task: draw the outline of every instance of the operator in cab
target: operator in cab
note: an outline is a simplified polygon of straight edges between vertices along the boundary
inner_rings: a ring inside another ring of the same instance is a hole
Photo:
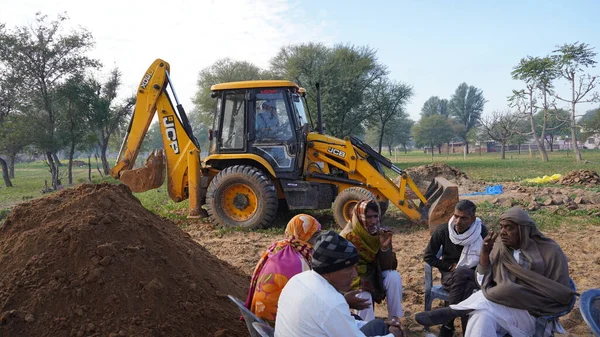
[[[276,104],[273,100],[268,100],[262,103],[260,112],[257,113],[256,118],[256,130],[260,132],[270,131],[279,126],[279,122],[277,113]]]

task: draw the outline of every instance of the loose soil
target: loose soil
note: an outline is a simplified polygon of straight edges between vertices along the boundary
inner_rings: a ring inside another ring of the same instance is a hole
[[[227,297],[228,293],[244,300],[249,279],[248,275],[215,257],[171,222],[146,210],[124,185],[84,185],[16,206],[0,229],[0,336],[248,336],[245,324],[239,320],[239,311]]]

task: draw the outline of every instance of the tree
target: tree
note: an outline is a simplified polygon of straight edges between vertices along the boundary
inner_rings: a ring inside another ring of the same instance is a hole
[[[72,172],[72,168],[75,151],[82,149],[81,145],[85,144],[85,140],[91,131],[90,126],[91,115],[96,96],[95,93],[96,87],[94,83],[80,74],[74,74],[64,83],[57,88],[56,106],[57,116],[57,122],[60,138],[68,148],[68,185],[73,184]]]
[[[58,185],[59,169],[52,155],[58,150],[56,130],[57,114],[54,103],[56,87],[67,77],[72,74],[81,73],[88,69],[100,66],[99,62],[84,55],[93,45],[93,39],[91,33],[83,29],[63,34],[63,24],[67,17],[60,14],[56,20],[48,22],[45,15],[37,13],[35,24],[31,27],[27,26],[17,27],[12,31],[0,30],[0,62],[10,73],[19,74],[23,81],[21,89],[29,95],[29,108],[21,110],[39,122],[36,134],[36,146],[45,153],[52,178],[52,186],[55,190]]]
[[[437,96],[432,96],[425,102],[421,110],[421,117],[428,117],[434,115],[442,115],[448,117],[449,112],[448,109],[448,99],[441,99]]]
[[[316,95],[310,93],[310,89],[315,88],[315,83],[320,83],[322,90],[323,121],[326,125],[329,134],[341,138],[347,135],[358,134],[362,132],[364,121],[372,116],[371,112],[363,109],[365,96],[369,87],[388,74],[385,67],[377,62],[376,51],[367,47],[359,47],[348,45],[339,45],[329,48],[321,44],[308,43],[299,45],[283,47],[280,51],[271,61],[271,70],[277,77],[294,81],[309,90],[308,100],[312,118],[316,117]]]
[[[411,129],[415,123],[413,120],[406,118],[393,118],[389,123],[389,127],[386,131],[384,135],[384,141],[387,145],[390,150],[390,156],[391,154],[391,149],[397,145],[402,145],[403,147],[404,153],[407,153],[407,145],[411,138]]]
[[[367,121],[367,125],[371,125],[378,130],[379,135],[378,144],[378,152],[381,153],[383,143],[385,134],[389,126],[388,124],[391,120],[407,118],[408,116],[404,108],[412,95],[412,87],[402,83],[395,83],[383,78],[368,89],[366,97],[367,107],[376,118],[373,122]]]
[[[597,62],[594,59],[597,53],[587,44],[575,42],[577,43],[567,44],[558,47],[554,52],[553,58],[557,65],[558,71],[561,77],[567,80],[571,86],[571,99],[566,99],[555,93],[556,98],[571,105],[571,119],[570,124],[572,143],[577,163],[583,160],[577,144],[577,134],[578,128],[576,110],[576,105],[582,103],[595,102],[600,99],[598,92],[593,92],[597,85],[597,76],[593,76],[588,74],[579,74],[588,68],[593,68]],[[590,98],[584,99],[588,94],[592,94]]]
[[[596,135],[600,134],[600,108],[587,111],[585,115],[581,118],[579,122],[583,127],[583,133],[586,138]]]
[[[516,131],[516,125],[519,117],[509,111],[495,111],[490,115],[488,115],[481,119],[481,123],[489,137],[494,140],[501,143],[501,159],[505,160],[505,150],[506,144]]]
[[[520,60],[519,65],[515,66],[511,74],[513,79],[517,80],[521,80],[525,82],[526,89],[522,90],[513,90],[513,95],[509,98],[510,106],[517,109],[523,116],[527,117],[530,123],[531,133],[533,136],[543,161],[549,161],[548,155],[544,145],[546,127],[547,115],[549,108],[549,104],[547,96],[552,88],[552,81],[557,77],[555,61],[549,57],[533,57],[529,56]],[[543,114],[542,123],[538,133],[536,129],[536,124],[534,120],[535,110],[537,109],[535,96],[538,89],[543,99]]]
[[[418,147],[419,146],[428,146],[431,150],[432,160],[433,162],[433,150],[435,145],[448,142],[453,136],[452,127],[448,119],[440,115],[434,115],[427,117],[422,117],[418,123],[413,126],[412,131],[413,137]]]
[[[486,102],[483,96],[483,91],[473,86],[469,86],[465,83],[461,83],[456,90],[449,102],[449,115],[455,118],[458,124],[464,125],[464,130],[462,130],[457,135],[465,141],[467,154],[469,152],[467,134],[471,128],[475,127],[479,122],[480,117]]]
[[[197,114],[197,118],[199,122],[205,125],[211,125],[216,107],[216,100],[211,97],[211,86],[215,84],[227,82],[251,80],[258,80],[263,79],[263,70],[251,63],[244,61],[235,61],[228,58],[218,60],[210,66],[203,69],[199,72],[197,83],[197,90],[193,100],[195,107],[190,116]]]
[[[556,137],[561,136],[567,136],[569,132],[570,116],[569,112],[563,109],[552,109],[550,110],[539,110],[534,116],[534,121],[536,125],[536,132],[539,134],[544,134],[543,140],[547,143],[550,148],[550,151],[553,152],[553,145]]]
[[[582,123],[584,127],[587,132],[596,133],[600,133],[600,108],[589,110],[581,117],[580,122],[581,123]]]
[[[114,68],[111,72],[106,82],[102,85],[96,80],[94,81],[95,91],[95,95],[91,110],[90,123],[93,130],[95,130],[95,134],[103,168],[103,174],[108,175],[110,169],[106,154],[112,135],[122,127],[124,126],[134,107],[136,98],[133,96],[126,98],[121,103],[115,103],[118,90],[121,84],[121,73],[118,68]]]

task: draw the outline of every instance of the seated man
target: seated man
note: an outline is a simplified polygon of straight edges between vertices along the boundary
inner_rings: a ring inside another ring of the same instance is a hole
[[[256,121],[255,123],[257,132],[272,131],[275,127],[279,126],[279,122],[276,107],[276,105],[274,101],[269,100],[262,103],[261,111],[256,114]]]
[[[403,316],[402,301],[402,278],[396,269],[397,265],[396,255],[392,248],[392,232],[380,227],[380,212],[379,203],[375,200],[363,200],[358,202],[353,211],[352,218],[340,234],[358,248],[360,258],[357,267],[358,274],[352,284],[353,290],[362,289],[357,297],[368,299],[371,304],[370,307],[356,312],[363,320],[369,321],[375,318],[373,302],[379,303],[387,298],[388,317],[394,319]]]
[[[440,225],[433,233],[425,250],[424,261],[433,267],[437,267],[440,271],[442,276],[441,280],[443,287],[449,294],[449,304],[456,304],[469,297],[475,289],[479,288],[475,279],[475,268],[478,264],[483,238],[489,233],[476,214],[476,205],[468,200],[461,200],[456,204],[453,215],[447,224]],[[454,318],[440,327],[440,337],[446,337],[453,336],[454,326]],[[463,316],[462,321],[462,329],[466,331],[467,316]],[[443,247],[441,257],[436,257],[440,247]]]
[[[569,271],[566,257],[556,242],[542,235],[537,228],[535,223],[523,209],[514,206],[500,215],[500,242],[495,242],[499,234],[491,230],[484,240],[477,272],[477,279],[482,289],[456,305],[414,315],[418,323],[425,325],[435,325],[445,322],[450,318],[467,313],[471,316],[465,333],[465,337],[490,336],[503,336],[507,333],[514,337],[521,336],[532,336],[535,332],[536,317],[547,315],[555,315],[568,309],[571,299],[576,293],[569,287]],[[553,325],[548,325],[546,335],[550,333]]]
[[[391,321],[373,320],[367,323],[353,318],[350,313],[350,308],[342,293],[350,291],[352,281],[356,275],[356,265],[359,259],[358,252],[352,244],[333,231],[326,231],[319,236],[314,247],[312,262],[314,269],[297,274],[290,279],[281,292],[279,299],[275,327],[275,336],[281,337],[328,336],[376,336],[399,337],[405,335],[397,321]]]

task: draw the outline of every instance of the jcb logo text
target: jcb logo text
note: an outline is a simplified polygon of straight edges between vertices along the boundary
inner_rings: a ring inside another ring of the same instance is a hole
[[[163,124],[165,128],[165,134],[166,138],[171,142],[168,145],[172,148],[175,154],[179,154],[180,152],[176,131],[174,120],[174,116],[170,115],[171,116],[167,116],[163,117]]]
[[[327,152],[333,154],[342,158],[344,158],[346,155],[347,154],[343,151],[332,147],[328,147]]]

